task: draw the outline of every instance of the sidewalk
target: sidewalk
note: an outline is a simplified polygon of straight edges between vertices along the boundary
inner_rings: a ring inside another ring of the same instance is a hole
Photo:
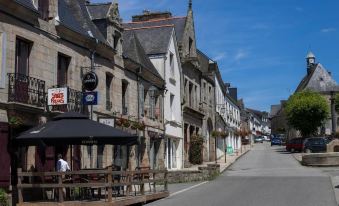
[[[251,145],[245,145],[243,146],[242,147],[242,153],[240,153],[240,150],[237,154],[236,152],[230,155],[227,154],[226,157],[226,163],[225,160],[224,155],[220,158],[217,160],[217,164],[221,165],[220,166],[220,173],[224,172],[227,168],[233,164],[236,160],[251,150]],[[197,171],[198,169],[198,167],[205,167],[209,164],[215,164],[215,161],[211,162],[204,162],[203,164],[199,165],[194,165],[189,168],[185,168],[181,170],[188,171]]]

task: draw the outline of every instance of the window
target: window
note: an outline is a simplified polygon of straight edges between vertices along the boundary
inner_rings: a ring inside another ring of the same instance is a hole
[[[170,94],[170,105],[171,119],[172,121],[175,120],[175,116],[174,111],[175,110],[174,105],[174,97],[176,97],[172,94]]]
[[[203,93],[204,97],[202,98],[204,98],[204,102],[208,101],[207,100],[206,91],[206,84],[204,81],[203,86]]]
[[[188,53],[190,57],[192,53],[192,51],[193,42],[192,38],[189,38],[189,50]]]
[[[171,75],[170,73],[171,77],[175,77],[174,64],[174,57],[173,53],[170,52],[170,69]]]
[[[189,97],[188,101],[189,99],[188,105],[191,107],[193,107],[193,100],[192,102],[193,94],[192,96],[193,88],[193,84],[189,82]]]
[[[209,86],[209,94],[208,92],[209,99],[209,103],[212,104],[213,96],[212,92],[212,88],[213,87]]]
[[[104,167],[103,163],[104,157],[104,147],[106,146],[102,145],[98,145],[97,148],[97,163],[96,168],[102,168]]]
[[[144,105],[145,97],[144,92],[145,94],[144,89],[144,87],[141,83],[139,86],[139,116],[142,117],[144,116]]]
[[[148,117],[152,119],[156,118],[155,117],[156,101],[157,97],[156,96],[156,90],[153,88],[152,88],[148,91],[149,97],[149,112]]]
[[[128,82],[126,80],[122,80],[122,113],[123,115],[127,115],[128,113],[128,98],[129,100],[128,95]]]
[[[110,111],[112,108],[111,93],[111,87],[113,76],[112,74],[108,73],[106,73],[106,110]]]
[[[38,10],[41,18],[46,21],[48,21],[49,15],[49,0],[39,0],[38,6]]]
[[[113,47],[116,51],[118,49],[119,43],[121,36],[121,34],[117,32],[116,31],[113,35]]]
[[[29,72],[29,59],[31,47],[31,43],[29,42],[18,38],[17,40],[16,38],[16,50],[15,67],[15,71],[16,73],[28,76]]]
[[[70,62],[70,57],[67,56],[60,53],[58,55],[57,75],[57,83],[58,87],[62,87],[67,86],[67,82],[68,74],[67,76],[68,70],[68,69]]]

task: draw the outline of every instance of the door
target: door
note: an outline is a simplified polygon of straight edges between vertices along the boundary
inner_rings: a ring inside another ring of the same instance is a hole
[[[0,187],[8,187],[10,183],[10,166],[11,168],[10,161],[10,156],[7,149],[9,136],[9,131],[8,124],[6,123],[0,123],[0,160],[2,167],[2,169],[0,169]]]
[[[167,146],[168,144],[167,153],[167,157],[168,165],[167,163],[168,169],[172,169],[172,142],[170,138],[168,138]]]

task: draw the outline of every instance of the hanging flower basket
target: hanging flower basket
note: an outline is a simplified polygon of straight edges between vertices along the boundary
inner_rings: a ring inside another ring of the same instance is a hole
[[[211,133],[211,136],[214,138],[218,137],[219,135],[220,137],[220,132],[215,130],[214,129]]]
[[[139,123],[137,122],[133,122],[131,126],[131,129],[135,130],[139,128]]]
[[[125,128],[129,128],[131,125],[130,121],[125,119],[123,123],[123,125]]]
[[[144,123],[142,122],[143,123],[139,123],[138,129],[143,131],[144,129],[145,131],[145,127],[146,127]]]
[[[122,124],[122,119],[121,118],[117,118],[115,121],[115,124],[120,127],[121,125],[122,127],[123,122]]]

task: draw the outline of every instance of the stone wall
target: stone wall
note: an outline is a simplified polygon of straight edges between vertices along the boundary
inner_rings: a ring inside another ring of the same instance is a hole
[[[171,183],[181,183],[186,182],[203,181],[210,180],[214,178],[220,174],[220,165],[218,164],[209,164],[206,166],[198,167],[198,170],[191,170],[193,171],[185,170],[173,171],[169,171],[168,176],[168,182]]]

